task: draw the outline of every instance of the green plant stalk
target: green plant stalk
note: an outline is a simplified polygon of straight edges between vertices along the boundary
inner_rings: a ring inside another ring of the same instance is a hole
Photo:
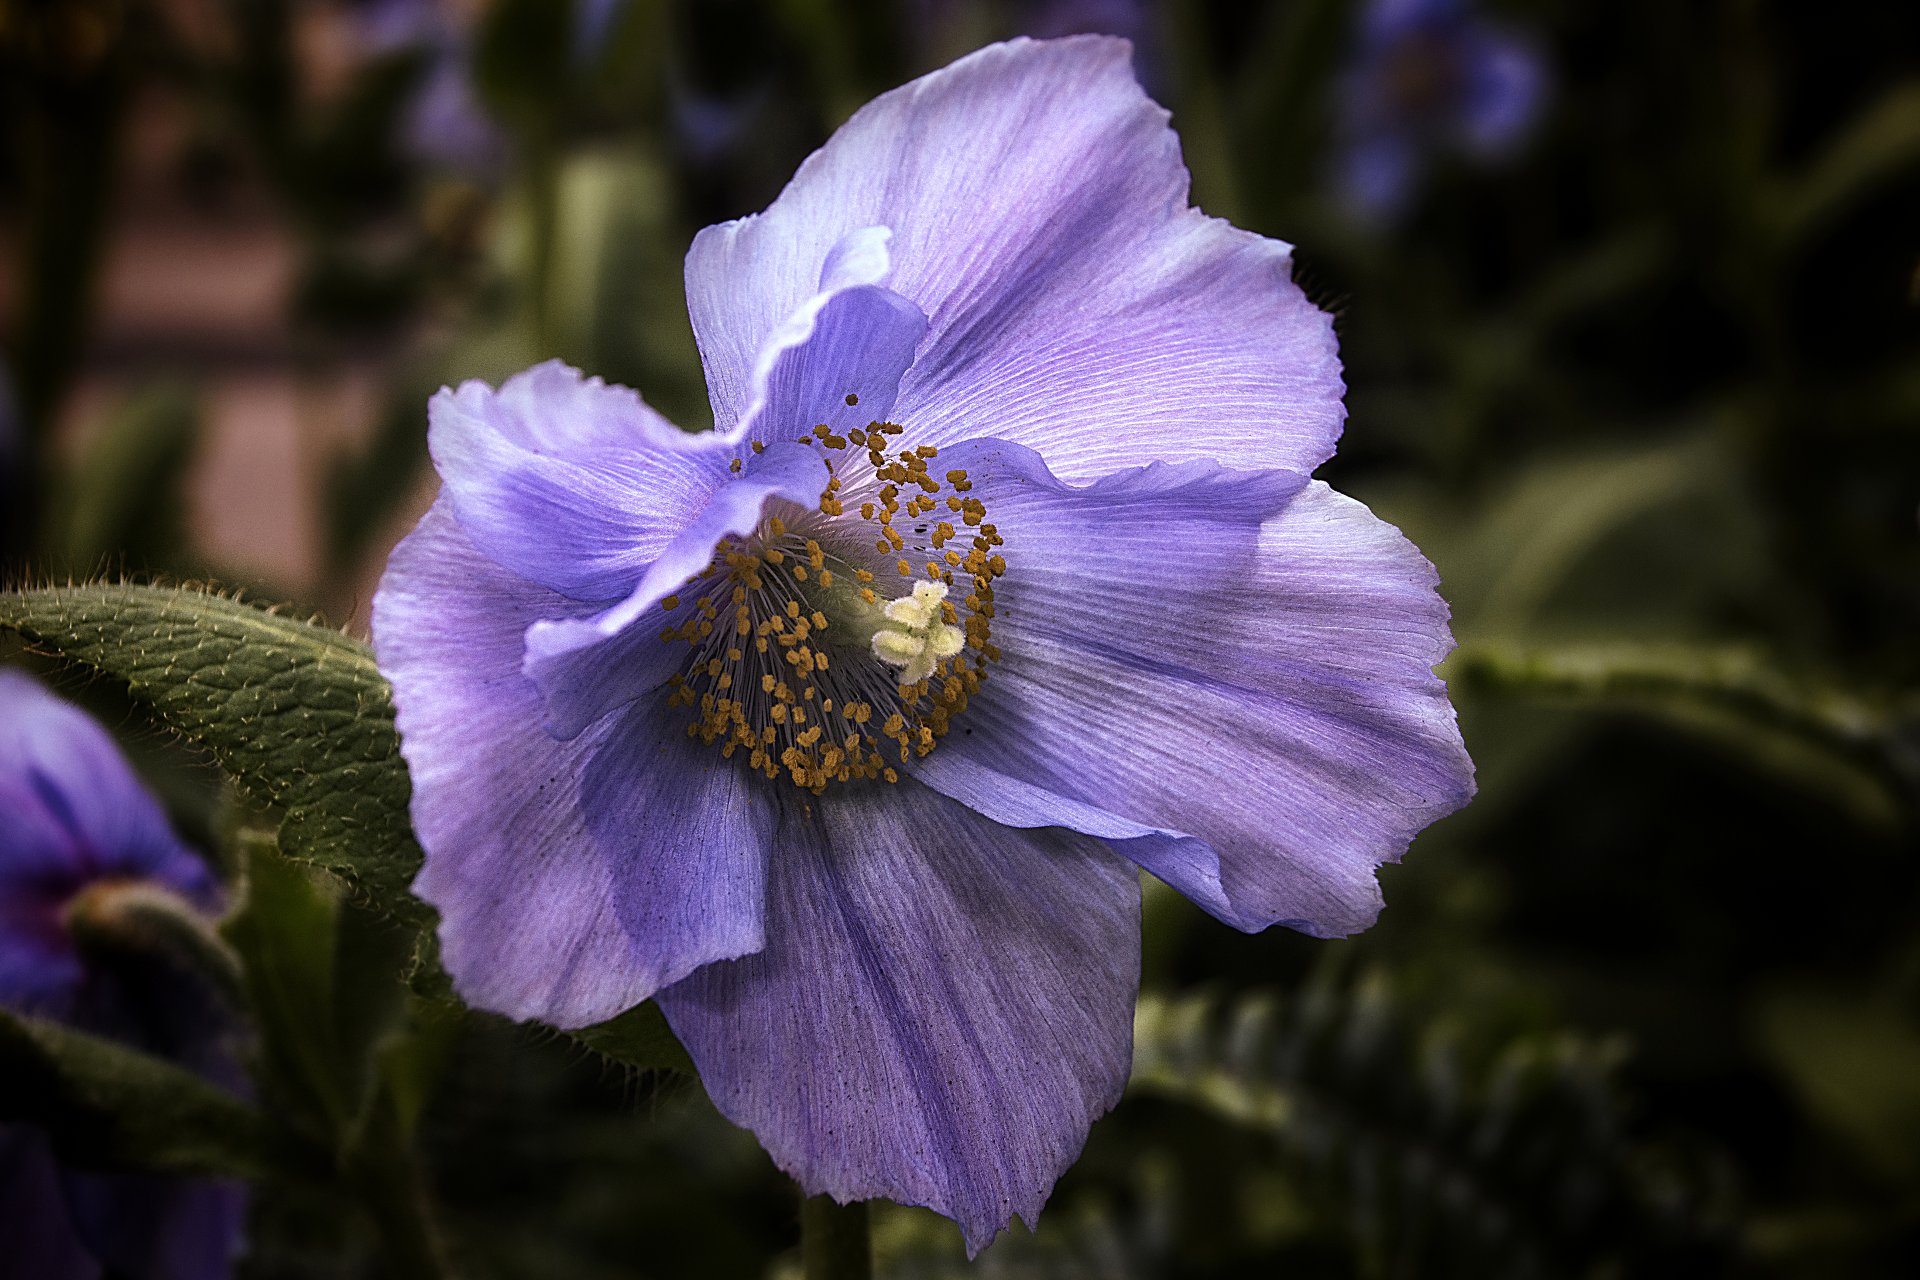
[[[432,1222],[426,1186],[407,1133],[384,1091],[376,1101],[363,1131],[346,1159],[346,1170],[356,1195],[378,1232],[388,1275],[397,1280],[436,1280],[447,1273],[441,1242]]]
[[[557,252],[559,183],[558,166],[554,148],[544,130],[538,130],[523,139],[523,154],[526,158],[529,239],[527,263],[527,297],[529,333],[533,350],[539,360],[557,355],[553,321],[554,266]]]
[[[806,1197],[801,1204],[801,1246],[804,1280],[870,1280],[873,1273],[869,1206],[865,1201],[842,1205],[825,1195]]]
[[[1884,715],[1865,703],[1830,690],[1799,687],[1743,650],[1727,648],[1675,648],[1620,646],[1585,649],[1523,649],[1483,643],[1465,643],[1446,661],[1445,675],[1470,689],[1658,709],[1689,704],[1738,715],[1750,722],[1804,738],[1870,764],[1883,764]]]

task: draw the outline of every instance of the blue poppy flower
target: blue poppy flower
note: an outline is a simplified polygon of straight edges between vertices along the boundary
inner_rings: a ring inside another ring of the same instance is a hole
[[[1339,88],[1339,141],[1337,182],[1344,199],[1359,213],[1384,222],[1405,212],[1424,168],[1436,153],[1452,152],[1483,163],[1506,157],[1525,139],[1545,98],[1545,62],[1531,40],[1480,15],[1469,0],[1372,0],[1362,15],[1354,59]]]
[[[204,863],[176,838],[160,808],[99,725],[18,672],[0,670],[0,1007],[69,1023],[172,1059],[225,1082],[233,1080],[219,1013],[189,975],[144,960],[121,963],[82,948],[69,926],[69,916],[92,895],[139,889],[169,893],[206,912],[217,908],[219,892]],[[140,1280],[201,1280],[229,1274],[240,1240],[246,1198],[239,1184],[173,1176],[85,1172],[60,1165],[43,1133],[28,1126],[0,1126],[0,1220],[8,1224],[8,1261],[22,1274],[54,1280],[110,1274]]]
[[[513,1016],[579,1027],[656,998],[716,1102],[810,1192],[924,1204],[956,1219],[976,1251],[1016,1214],[1030,1221],[1127,1079],[1139,943],[1137,871],[1148,869],[1230,925],[1340,936],[1368,927],[1381,905],[1374,870],[1471,794],[1471,771],[1435,664],[1452,644],[1431,566],[1391,527],[1310,477],[1340,434],[1343,390],[1332,324],[1290,281],[1290,249],[1192,210],[1175,134],[1135,81],[1125,41],[1086,37],[992,46],[870,103],[809,160],[767,212],[701,232],[686,261],[687,294],[713,404],[715,430],[680,432],[630,392],[549,362],[506,381],[441,391],[429,408],[441,497],[393,555],[374,604],[375,652],[392,682],[425,865],[414,887],[441,911],[443,959],[467,999]]]

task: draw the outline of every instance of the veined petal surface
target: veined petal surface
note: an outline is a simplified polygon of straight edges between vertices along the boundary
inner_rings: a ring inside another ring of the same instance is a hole
[[[817,294],[803,302],[763,343],[755,362],[749,402],[732,434],[763,442],[797,439],[822,424],[838,435],[887,417],[895,406],[899,385],[928,329],[927,319],[914,304],[882,284],[891,270],[888,227],[865,227],[846,234],[826,255]]]
[[[955,1219],[975,1252],[1016,1214],[1032,1223],[1056,1178],[1077,1155],[1092,1121],[1118,1101],[1130,1065],[1132,1009],[1138,981],[1138,890],[1133,869],[1091,841],[1064,831],[1017,831],[992,823],[909,781],[783,803],[770,874],[766,951],[742,960],[710,966],[659,995],[660,1005],[698,1066],[706,1089],[724,1115],[753,1130],[776,1162],[810,1191],[846,1201],[879,1197],[928,1206]]]
[[[1007,824],[1034,827],[1056,823],[1103,837],[1225,921],[1251,931],[1279,922],[1323,937],[1350,934],[1370,925],[1380,906],[1375,868],[1399,857],[1414,834],[1471,797],[1471,771],[1435,664],[1452,646],[1432,567],[1390,526],[1322,484],[1280,474],[1250,476],[1195,464],[1118,474],[1080,489],[1057,479],[1030,452],[986,441],[946,451],[992,490],[994,517],[1018,566],[1001,581],[995,635],[1004,654],[967,713],[968,728],[914,767],[922,781]]]
[[[374,605],[374,636],[379,662],[393,684],[402,749],[414,782],[413,819],[427,858],[414,889],[441,911],[443,960],[463,994],[486,1009],[577,1027],[618,1013],[703,964],[748,953],[761,945],[768,804],[764,789],[748,789],[716,753],[695,752],[678,722],[670,727],[643,701],[565,742],[550,735],[540,691],[522,673],[524,634],[533,622],[583,608],[500,567],[473,546],[443,499],[395,551]],[[589,788],[600,807],[588,811]]]
[[[633,390],[604,383],[554,360],[509,378],[498,390],[475,380],[441,392],[430,403],[429,445],[451,506],[469,539],[498,564],[567,597],[588,602],[623,599],[726,478],[733,449],[714,436],[685,434],[645,405]]]
[[[820,456],[791,440],[769,446],[720,484],[652,560],[630,595],[614,606],[590,615],[540,619],[527,628],[524,670],[546,699],[549,729],[559,737],[572,737],[612,710],[659,686],[684,659],[684,652],[660,643],[661,603],[709,563],[723,537],[746,535],[759,524],[768,501],[777,497],[804,507],[817,503],[830,475]]]
[[[837,244],[860,227],[891,228],[889,288],[919,307],[931,325],[892,411],[921,441],[938,444],[988,434],[1043,448],[1059,474],[1080,478],[1155,460],[1221,458],[1241,466],[1309,471],[1331,454],[1343,420],[1342,385],[1331,322],[1290,281],[1290,248],[1209,218],[1187,205],[1187,175],[1166,112],[1147,98],[1131,74],[1127,42],[1103,37],[994,45],[869,103],[808,160],[767,212],[702,231],[687,258],[688,299],[719,427],[726,430],[747,412],[756,357],[771,334],[815,291],[820,265]]]

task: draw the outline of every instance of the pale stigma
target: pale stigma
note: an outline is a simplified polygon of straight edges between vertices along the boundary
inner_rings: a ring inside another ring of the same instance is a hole
[[[890,600],[883,610],[884,621],[871,638],[871,651],[877,659],[900,669],[899,683],[911,686],[929,678],[938,662],[959,653],[966,641],[962,630],[945,619],[949,609],[944,604],[949,588],[942,582],[920,580],[909,595]]]

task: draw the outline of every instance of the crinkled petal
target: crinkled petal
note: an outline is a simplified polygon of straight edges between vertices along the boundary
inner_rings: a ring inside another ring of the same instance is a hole
[[[838,434],[887,418],[894,407],[900,382],[927,330],[927,319],[915,305],[879,283],[890,273],[889,229],[869,226],[847,234],[828,254],[821,272],[820,291],[800,306],[765,342],[756,360],[752,383],[753,396],[732,433],[763,442],[803,438],[821,424]]]
[[[1009,572],[996,586],[995,640],[1004,655],[966,712],[965,726],[914,767],[921,780],[999,821],[1027,827],[1056,823],[1101,836],[1225,921],[1250,931],[1278,922],[1327,937],[1367,927],[1380,907],[1374,869],[1399,857],[1414,834],[1470,798],[1471,772],[1442,683],[1431,670],[1452,645],[1432,568],[1393,528],[1322,484],[1279,475],[1263,478],[1193,466],[1148,468],[1077,489],[1052,477],[1032,454],[988,442],[943,453],[968,469],[1006,543]]]
[[[558,736],[573,737],[608,712],[659,685],[686,656],[654,643],[665,620],[659,605],[708,565],[721,538],[747,534],[758,524],[768,500],[779,499],[804,507],[816,506],[830,476],[819,452],[797,443],[820,423],[836,433],[886,416],[927,323],[915,307],[876,283],[888,274],[887,228],[870,226],[845,235],[826,256],[816,293],[769,339],[757,362],[749,411],[726,435],[728,455],[745,459],[743,470],[712,489],[700,510],[674,512],[680,526],[665,545],[654,548],[644,573],[622,601],[592,617],[542,620],[528,631],[525,671],[547,698],[549,728]]]
[[[660,994],[661,1006],[698,1065],[705,1087],[723,1114],[754,1131],[775,1161],[810,1193],[926,1205],[955,1219],[975,1252],[1016,1214],[1032,1223],[1056,1178],[1077,1155],[1091,1122],[1117,1101],[1127,1076],[1138,969],[1138,889],[1131,867],[1067,831],[1010,831],[905,780],[783,805],[771,873],[766,951],[746,959],[709,967]]]
[[[645,405],[636,394],[552,360],[508,379],[498,391],[477,380],[439,393],[430,404],[429,444],[454,512],[472,543],[505,568],[573,599],[605,602],[625,597],[725,481],[734,449],[723,439],[681,432]]]
[[[531,624],[582,607],[502,570],[469,541],[442,499],[395,551],[374,604],[374,637],[380,665],[393,684],[399,732],[413,782],[412,816],[427,859],[414,889],[441,911],[442,956],[461,993],[473,1003],[509,1015],[575,1027],[613,1015],[703,964],[748,953],[760,946],[768,814],[761,790],[741,786],[736,772],[686,740],[684,725],[656,714],[658,699],[637,701],[569,741],[558,741],[542,727],[548,711],[535,684],[521,673],[525,635]]]
[[[626,600],[589,616],[540,619],[526,633],[524,672],[546,699],[548,728],[559,737],[573,737],[609,711],[658,686],[685,661],[686,651],[659,643],[663,601],[708,566],[722,538],[745,535],[758,525],[768,501],[777,498],[806,507],[816,506],[829,478],[827,466],[818,451],[791,441],[770,445],[737,475],[718,486],[654,560]]]
[[[814,290],[819,264],[842,238],[861,227],[892,228],[890,289],[916,304],[932,324],[892,412],[920,442],[944,443],[987,433],[1045,448],[1060,474],[1084,477],[1156,459],[1218,457],[1242,466],[1309,470],[1331,454],[1342,420],[1342,385],[1331,322],[1290,281],[1290,247],[1233,228],[1187,207],[1187,174],[1165,111],[1146,98],[1130,70],[1128,44],[1105,36],[1044,42],[1021,40],[989,47],[869,103],[805,164],[766,213],[703,230],[687,258],[687,294],[718,423],[734,422],[749,402],[755,358],[765,340]]]

